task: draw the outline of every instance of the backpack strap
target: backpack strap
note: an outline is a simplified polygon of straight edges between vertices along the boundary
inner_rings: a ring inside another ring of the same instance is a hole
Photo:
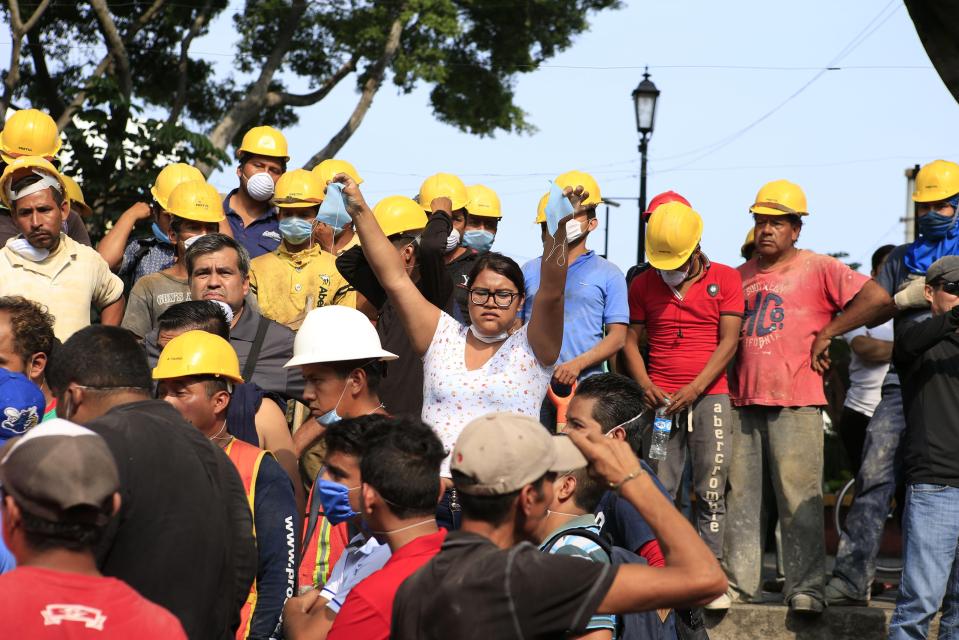
[[[550,552],[560,539],[570,535],[585,538],[597,544],[605,552],[612,563],[612,545],[606,538],[585,527],[579,527],[561,531],[549,539],[542,547],[543,551]]]
[[[242,374],[242,376],[245,382],[250,382],[269,327],[270,319],[261,315],[250,351],[247,357]]]

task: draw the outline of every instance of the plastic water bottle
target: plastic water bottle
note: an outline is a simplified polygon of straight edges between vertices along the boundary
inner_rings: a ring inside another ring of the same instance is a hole
[[[648,454],[648,457],[653,460],[665,460],[667,457],[667,446],[672,427],[672,417],[666,415],[666,406],[657,407],[653,423],[652,439]]]

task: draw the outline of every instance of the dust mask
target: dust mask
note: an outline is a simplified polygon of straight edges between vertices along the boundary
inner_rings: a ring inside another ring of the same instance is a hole
[[[450,253],[459,246],[460,242],[460,234],[458,230],[452,229],[446,240],[446,245],[444,253]]]
[[[677,287],[684,282],[688,275],[688,270],[658,270],[659,275],[666,284],[671,287]]]
[[[246,179],[246,190],[250,197],[257,201],[264,202],[271,199],[274,194],[275,185],[271,176],[265,172],[259,172]]]

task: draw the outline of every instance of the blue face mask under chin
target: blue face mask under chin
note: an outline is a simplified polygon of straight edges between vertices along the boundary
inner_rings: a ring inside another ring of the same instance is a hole
[[[163,245],[170,246],[172,245],[167,234],[159,227],[158,223],[154,221],[151,226],[152,233],[157,241]]]
[[[337,413],[338,406],[346,392],[346,383],[334,407],[325,413],[315,418],[318,423],[324,426],[328,426],[342,420],[341,416]]]
[[[463,235],[462,245],[471,248],[481,253],[485,253],[489,251],[495,239],[495,234],[487,230],[467,230]]]

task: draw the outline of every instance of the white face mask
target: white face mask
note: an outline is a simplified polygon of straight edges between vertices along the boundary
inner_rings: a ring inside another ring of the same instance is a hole
[[[574,242],[584,235],[581,223],[575,219],[571,219],[565,224],[566,234],[566,239],[567,243],[572,243]]]
[[[458,230],[452,229],[446,241],[445,253],[449,253],[453,251],[460,243],[460,234]]]
[[[275,185],[271,176],[265,172],[259,172],[246,179],[246,190],[252,199],[263,202],[269,200],[274,194]]]
[[[658,270],[659,275],[666,284],[672,287],[676,287],[682,284],[688,276],[688,270]]]
[[[184,251],[188,250],[193,244],[195,242],[206,234],[199,234],[186,239],[183,243]]]
[[[475,337],[482,342],[489,344],[501,342],[505,340],[509,337],[509,333],[505,331],[493,336],[488,336],[480,333],[472,323],[469,327],[470,331],[473,335]]]
[[[10,241],[8,245],[10,249],[22,257],[33,262],[40,262],[44,260],[50,255],[50,250],[43,248],[39,248],[32,246],[26,238],[15,238]]]

